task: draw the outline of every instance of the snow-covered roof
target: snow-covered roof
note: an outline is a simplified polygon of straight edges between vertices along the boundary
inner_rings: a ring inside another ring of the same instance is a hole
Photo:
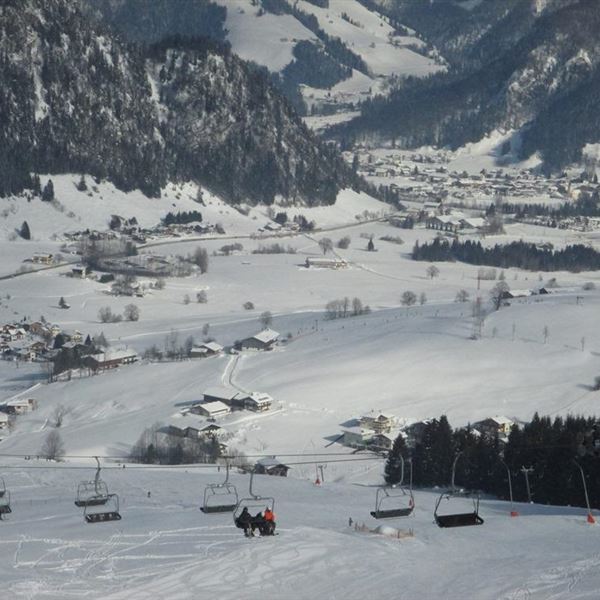
[[[207,342],[200,345],[200,348],[205,348],[213,352],[219,352],[223,350],[223,346],[215,342]]]
[[[229,400],[231,400],[237,397],[239,393],[239,391],[233,388],[229,388],[221,386],[208,388],[204,392],[204,396],[207,396]]]
[[[251,337],[263,343],[267,344],[271,342],[275,342],[278,338],[280,334],[277,332],[269,328],[267,328]]]
[[[224,403],[220,401],[216,400],[217,401],[205,402],[198,405],[204,410],[211,414],[223,412],[229,412],[230,408]]]
[[[123,360],[129,358],[134,358],[138,356],[134,350],[108,350],[104,352],[91,355],[95,360],[99,362],[105,362],[117,360]]]

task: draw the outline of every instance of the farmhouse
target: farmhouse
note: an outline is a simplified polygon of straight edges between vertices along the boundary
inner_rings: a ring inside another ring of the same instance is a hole
[[[92,354],[86,358],[86,365],[94,371],[96,372],[114,368],[124,364],[130,364],[138,360],[138,356],[136,352],[132,350],[109,350],[101,353]]]
[[[342,443],[346,446],[356,448],[364,448],[369,443],[373,436],[373,431],[359,426],[352,427],[343,428],[343,436]]]
[[[280,462],[274,456],[260,459],[255,465],[255,473],[286,477],[290,467]]]
[[[223,350],[223,347],[219,344],[215,342],[207,342],[197,346],[193,346],[190,352],[190,358],[203,358],[220,354]]]
[[[53,260],[53,254],[40,252],[35,252],[31,259],[33,263],[42,264],[51,264]]]
[[[374,449],[389,450],[391,449],[395,440],[399,436],[399,431],[391,431],[387,433],[378,433],[374,435],[371,439],[369,443],[369,447]]]
[[[213,401],[209,402],[204,402],[194,405],[190,410],[190,412],[210,418],[216,418],[224,416],[230,413],[231,411],[230,407],[220,401]]]
[[[71,268],[71,275],[72,277],[81,278],[85,278],[90,274],[91,270],[88,266],[84,265],[77,265]]]
[[[246,409],[258,412],[269,410],[272,404],[272,399],[267,393],[254,392],[249,395],[247,395],[243,398],[244,406]]]
[[[396,420],[392,416],[381,413],[375,416],[373,415],[367,415],[360,418],[360,426],[365,429],[369,429],[377,433],[385,433],[390,432]]]
[[[508,436],[513,425],[514,425],[514,421],[504,416],[495,416],[497,417],[488,418],[473,424],[473,428],[485,435],[498,435],[502,437]]]
[[[27,399],[17,399],[5,402],[3,406],[8,414],[14,414],[19,415],[31,412],[37,409],[37,401],[32,398]]]
[[[240,410],[244,409],[259,412],[269,410],[274,400],[267,394],[259,392],[245,393],[232,388],[220,387],[210,388],[204,392],[203,397],[204,402],[210,402],[219,401],[231,408]]]
[[[344,260],[336,258],[312,257],[307,257],[305,261],[305,268],[324,268],[335,269],[346,268],[349,264]]]
[[[241,341],[241,348],[246,349],[271,350],[279,338],[279,333],[269,328],[267,328],[252,336]]]

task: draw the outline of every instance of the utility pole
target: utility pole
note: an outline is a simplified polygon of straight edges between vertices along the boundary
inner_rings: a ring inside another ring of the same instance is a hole
[[[531,497],[531,493],[529,481],[529,474],[533,472],[534,469],[531,467],[527,467],[522,466],[521,471],[524,475],[525,476],[528,501],[531,505],[533,503]]]

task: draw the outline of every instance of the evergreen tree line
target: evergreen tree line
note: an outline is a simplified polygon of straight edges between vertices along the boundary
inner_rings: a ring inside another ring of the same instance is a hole
[[[422,261],[459,261],[477,265],[484,265],[503,268],[515,267],[533,271],[552,271],[561,270],[575,272],[600,269],[600,253],[592,248],[580,244],[568,245],[564,249],[556,250],[538,247],[532,243],[517,241],[502,245],[497,244],[492,247],[485,247],[478,241],[467,240],[462,242],[455,239],[451,243],[444,239],[436,238],[431,242],[420,245],[416,242],[412,252],[412,259]]]
[[[193,222],[202,222],[202,216],[200,212],[195,210],[190,211],[178,211],[177,213],[169,212],[166,215],[163,220],[164,225],[179,224],[187,224]]]
[[[576,202],[572,203],[563,203],[557,207],[545,204],[532,203],[530,204],[515,204],[507,202],[503,202],[499,209],[491,205],[487,212],[492,214],[499,210],[505,214],[514,214],[515,218],[519,219],[542,216],[547,217],[555,222],[561,219],[580,216],[585,217],[600,217],[600,207],[597,205],[600,199],[597,191],[592,195],[583,192]]]
[[[455,483],[457,487],[494,495],[502,499],[510,499],[507,468],[511,473],[514,501],[528,501],[525,478],[521,470],[523,467],[532,469],[529,475],[532,498],[535,503],[546,504],[584,506],[585,500],[581,475],[574,459],[583,467],[592,506],[600,507],[600,457],[594,453],[590,432],[594,430],[596,419],[592,417],[572,416],[551,418],[546,416],[541,417],[536,413],[531,422],[521,427],[514,424],[505,444],[495,435],[487,434],[475,435],[470,427],[453,430],[444,415],[425,424],[422,435],[413,448],[409,449],[401,435],[395,442],[386,462],[385,477],[388,484],[398,483],[400,479],[400,455],[406,460],[410,458],[413,464],[413,485],[418,487],[449,486],[451,482],[453,461],[457,453],[462,452],[456,467]],[[409,469],[406,463],[404,484],[408,485]]]

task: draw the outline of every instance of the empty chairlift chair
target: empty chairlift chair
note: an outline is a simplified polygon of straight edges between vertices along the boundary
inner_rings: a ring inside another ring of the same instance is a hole
[[[3,517],[3,515],[8,514],[12,512],[10,504],[10,491],[6,487],[4,479],[0,478],[0,521]]]
[[[76,507],[84,508],[88,506],[101,506],[107,503],[109,496],[108,488],[105,482],[100,479],[100,473],[101,469],[99,460],[96,456],[97,468],[94,480],[80,482],[77,489],[77,498],[75,502]]]
[[[452,468],[452,475],[451,488],[439,496],[435,505],[434,516],[435,521],[438,526],[444,528],[471,526],[478,525],[482,525],[484,521],[479,514],[479,495],[477,492],[473,493],[456,487],[455,482],[456,465],[458,460],[462,453],[460,451],[455,457]],[[447,500],[451,501],[457,498],[471,498],[473,505],[473,510],[470,512],[439,514],[440,506],[443,500]]]
[[[108,487],[106,483],[100,479],[100,474],[101,468],[99,460],[96,456],[97,468],[94,480],[90,481],[83,481],[78,485],[77,498],[74,505],[84,509],[84,518],[86,522],[93,523],[120,520],[121,516],[119,512],[119,499],[117,494],[109,493]]]
[[[226,463],[226,474],[225,481],[221,483],[208,484],[205,488],[204,492],[203,503],[200,510],[207,514],[216,513],[232,512],[236,509],[239,500],[236,486],[229,482],[229,463]]]
[[[84,518],[87,523],[95,523],[119,520],[122,518],[119,511],[119,498],[117,494],[112,493],[107,495],[106,502],[102,505],[86,505],[84,509]]]
[[[412,460],[410,463],[410,477],[408,490],[403,487],[404,475],[404,460],[400,456],[401,464],[401,478],[398,484],[391,486],[379,488],[376,493],[375,510],[370,513],[373,518],[380,519],[384,519],[404,517],[408,516],[414,511],[414,498],[412,490]]]
[[[250,472],[249,493],[248,497],[240,499],[233,512],[234,525],[238,526],[238,519],[244,508],[247,508],[250,514],[254,516],[258,512],[262,512],[267,508],[274,512],[275,500],[273,497],[265,497],[255,494],[253,490],[253,485],[254,471]]]

